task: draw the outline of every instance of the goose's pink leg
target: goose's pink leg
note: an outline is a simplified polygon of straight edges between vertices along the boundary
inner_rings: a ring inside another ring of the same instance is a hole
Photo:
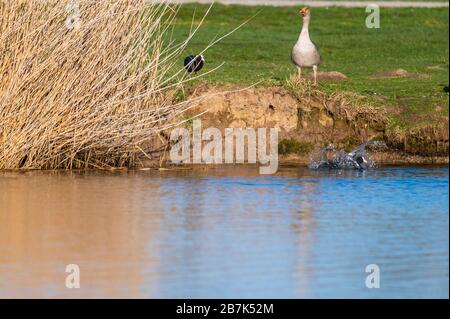
[[[318,68],[315,64],[313,67],[314,78],[313,85],[316,86],[317,86],[317,70]]]
[[[302,76],[302,71],[301,67],[297,67],[298,71],[298,80],[301,80]]]

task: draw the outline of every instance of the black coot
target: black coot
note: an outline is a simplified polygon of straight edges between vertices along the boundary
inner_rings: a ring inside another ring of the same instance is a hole
[[[184,60],[184,66],[187,72],[189,73],[196,72],[200,71],[203,67],[205,62],[203,55],[189,55],[191,56],[187,56]]]

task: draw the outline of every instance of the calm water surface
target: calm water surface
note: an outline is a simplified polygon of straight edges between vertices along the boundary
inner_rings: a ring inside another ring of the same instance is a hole
[[[448,298],[449,294],[449,172],[447,167],[403,167],[379,168],[363,172],[351,171],[311,171],[305,168],[282,167],[276,176],[260,176],[254,167],[229,167],[204,171],[132,172],[0,172],[0,297],[78,297],[225,298],[310,298],[347,297],[366,298],[429,297]],[[381,269],[381,286],[378,290],[365,288],[365,266],[376,263]],[[79,264],[81,271],[81,289],[65,289],[66,264]]]

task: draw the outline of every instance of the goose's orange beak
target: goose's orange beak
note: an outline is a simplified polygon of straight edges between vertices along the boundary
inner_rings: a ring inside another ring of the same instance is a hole
[[[305,8],[302,8],[299,12],[304,18],[307,14],[309,10],[307,7],[303,7]]]

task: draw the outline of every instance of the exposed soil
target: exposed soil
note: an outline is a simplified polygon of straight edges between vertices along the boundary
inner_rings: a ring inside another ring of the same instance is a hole
[[[324,72],[318,71],[317,74],[318,81],[341,81],[348,80],[348,77],[344,74],[340,72],[336,71]],[[312,79],[312,73],[310,73],[306,75],[305,78],[310,79]]]
[[[337,148],[348,150],[364,142],[371,140],[385,141],[387,148],[371,154],[378,164],[448,164],[449,136],[448,116],[442,117],[437,125],[399,131],[388,127],[389,119],[387,113],[391,114],[391,106],[377,108],[365,102],[365,98],[352,93],[327,94],[309,86],[306,81],[289,83],[288,88],[278,87],[258,87],[244,88],[230,85],[217,87],[208,85],[199,86],[188,94],[191,98],[200,98],[179,120],[186,120],[186,128],[192,128],[192,118],[200,114],[202,129],[213,127],[218,128],[224,137],[225,128],[279,128],[279,150],[281,163],[304,165],[309,164],[309,155],[312,150],[332,144]],[[154,139],[161,141],[160,153],[151,154],[154,158],[152,167],[166,163],[168,146],[164,146],[164,141],[168,141],[169,131]],[[142,166],[148,166],[149,160],[143,160]]]
[[[205,97],[196,107],[189,111],[189,117],[204,112],[201,117],[203,128],[216,127],[222,130],[226,128],[246,128],[275,127],[279,128],[279,142],[294,140],[302,154],[281,154],[284,160],[294,159],[299,164],[309,160],[307,152],[315,147],[321,147],[331,143],[340,148],[349,149],[369,140],[383,140],[389,148],[374,156],[383,164],[393,164],[448,163],[449,136],[448,129],[448,117],[443,117],[438,125],[402,131],[388,130],[388,118],[385,108],[376,108],[366,103],[364,98],[350,93],[334,94],[326,94],[301,83],[288,89],[280,87],[256,87],[245,89],[235,86],[215,87],[206,85],[195,90],[193,97]]]
[[[378,72],[370,76],[372,78],[393,78],[397,77],[410,78],[430,78],[430,75],[426,74],[421,74],[410,72],[406,70],[400,68],[398,69],[390,70]]]

